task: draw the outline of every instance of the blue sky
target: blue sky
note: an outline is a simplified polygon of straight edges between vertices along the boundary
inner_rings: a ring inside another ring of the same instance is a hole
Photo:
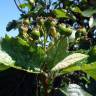
[[[14,0],[0,0],[0,37],[4,37],[5,34],[8,34],[12,36],[16,36],[17,32],[17,30],[15,31],[13,30],[9,32],[6,32],[6,27],[7,23],[13,19],[18,19],[20,14],[20,13],[16,7],[14,3]]]
[[[0,37],[4,37],[5,33],[6,34],[13,36],[16,36],[18,34],[18,30],[13,31],[15,30],[13,30],[9,32],[6,32],[6,26],[8,23],[10,21],[14,19],[18,19],[20,15],[20,13],[16,6],[15,7],[14,0],[0,0]],[[57,0],[53,0],[51,1],[55,1]]]

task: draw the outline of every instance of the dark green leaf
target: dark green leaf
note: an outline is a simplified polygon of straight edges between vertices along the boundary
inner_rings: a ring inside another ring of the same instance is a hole
[[[80,65],[74,65],[64,69],[63,70],[62,72],[65,74],[66,73],[70,73],[71,72],[80,70],[86,73],[96,80],[96,63],[88,64],[83,64],[83,63]]]
[[[12,60],[12,58],[5,52],[0,49],[0,71],[3,71],[9,68],[11,64],[12,66],[15,62],[16,61]]]
[[[93,26],[96,26],[96,19],[94,19],[93,24]]]
[[[94,14],[96,13],[96,8],[90,7],[89,8],[83,11],[82,14],[82,15],[86,17],[90,17]]]
[[[74,64],[74,63],[83,59],[87,57],[87,55],[79,53],[74,53],[70,55],[65,58],[61,61],[55,66],[52,68],[52,71],[57,71],[65,68],[69,66]]]
[[[0,63],[0,71],[3,71],[8,69],[9,68],[11,67],[5,66],[5,65]]]
[[[10,56],[11,60],[7,62],[8,63],[1,61],[3,62],[0,62],[1,63],[5,65],[19,69],[28,71],[29,72],[40,72],[40,68],[42,63],[43,63],[45,54],[44,53],[43,49],[40,47],[31,46],[29,47],[27,43],[25,41],[21,41],[23,40],[19,38],[20,39],[16,38],[11,38],[7,39],[9,38],[4,38],[1,43],[1,47],[8,56]],[[34,47],[32,48],[36,50],[33,51],[30,51],[30,49],[29,51],[30,47]],[[15,62],[14,64],[10,62],[13,60]],[[2,57],[5,61],[7,58],[5,59]],[[19,39],[19,43],[18,41]]]
[[[15,20],[13,20],[7,24],[6,31],[11,31],[12,29],[16,29],[18,25],[18,22]]]
[[[65,58],[67,54],[68,56],[67,50],[66,52],[67,47],[67,43],[66,38],[62,37],[64,38],[62,38],[58,41],[56,41],[54,45],[53,44],[53,48],[52,46],[47,52],[47,57],[48,55],[47,60],[47,62],[49,66],[49,70],[50,69],[53,67],[59,62],[64,59],[64,56]]]

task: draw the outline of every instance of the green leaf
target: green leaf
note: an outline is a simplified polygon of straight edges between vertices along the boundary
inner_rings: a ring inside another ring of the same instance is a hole
[[[39,11],[40,10],[44,7],[42,5],[38,5],[34,10],[34,13],[38,13]]]
[[[0,50],[0,63],[4,64],[5,65],[10,65],[15,63],[14,59],[13,61],[12,58],[4,51]]]
[[[94,14],[96,13],[96,8],[90,7],[88,8],[82,12],[82,15],[86,17],[90,17]]]
[[[17,37],[17,39],[18,43],[22,45],[23,46],[29,46],[28,42],[21,38]]]
[[[96,62],[95,62],[91,64],[85,64],[83,65],[81,70],[88,74],[94,79],[96,80]]]
[[[56,41],[54,45],[52,45],[54,46],[50,48],[47,52],[47,62],[49,69],[53,68],[56,64],[65,58],[68,54],[67,50],[66,52],[67,48],[67,39],[64,37],[60,37],[62,38],[58,41]]]
[[[80,65],[75,65],[68,67],[64,69],[63,69],[61,73],[65,74],[68,73],[76,71],[80,71],[78,70],[85,72],[86,73],[94,79],[96,80],[96,61],[95,63],[89,64],[83,64],[83,63]]]
[[[60,88],[59,90],[63,93],[64,96],[68,96],[67,92],[64,90]]]
[[[74,53],[68,56],[57,64],[57,65],[52,68],[52,71],[55,71],[63,69],[75,63],[76,62],[81,60],[87,57],[87,55],[79,53]]]
[[[19,6],[20,8],[24,8],[28,6],[27,5],[25,2],[24,4],[20,4]]]
[[[93,26],[96,26],[96,19],[94,19],[93,24]]]
[[[79,7],[74,6],[76,7],[71,7],[71,11],[72,11],[76,13],[81,13],[82,12]]]
[[[82,0],[82,2],[87,3],[89,1],[87,0]]]
[[[3,71],[9,68],[11,64],[12,66],[15,62],[16,61],[12,60],[12,58],[5,52],[1,50],[0,51],[0,71]]]
[[[69,17],[67,13],[67,10],[63,9],[55,9],[53,12],[54,16],[55,14],[57,18],[63,18],[61,17],[68,18]]]
[[[11,67],[7,66],[3,65],[5,64],[0,63],[0,71],[3,71],[8,69],[9,68]]]
[[[40,72],[40,70],[42,63],[43,63],[45,54],[42,48],[40,47],[30,46],[26,46],[26,42],[24,41],[25,42],[20,42],[23,40],[19,38],[19,40],[22,40],[18,42],[18,38],[11,38],[7,39],[9,38],[4,38],[1,43],[1,47],[4,52],[1,54],[0,54],[2,58],[1,57],[2,62],[1,60],[0,63],[1,63],[7,66],[16,68],[17,69],[24,70],[30,72]],[[4,56],[8,56],[8,60],[10,61],[6,61],[7,57],[6,59],[3,58],[6,58],[2,56],[3,53],[7,55]],[[30,51],[30,47],[33,47],[34,51]]]

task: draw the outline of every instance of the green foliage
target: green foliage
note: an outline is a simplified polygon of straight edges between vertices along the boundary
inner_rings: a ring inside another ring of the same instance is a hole
[[[67,14],[66,10],[62,9],[57,9],[52,12],[56,15],[57,18],[62,18],[63,17],[68,18],[68,14]]]
[[[19,7],[21,8],[25,8],[27,5],[25,2],[24,4],[20,4]]]
[[[1,44],[0,55],[0,70],[5,70],[10,67],[12,67],[16,68],[20,70],[24,70],[28,72],[35,73],[40,73],[44,77],[41,81],[43,85],[46,94],[48,94],[48,92],[52,89],[47,89],[49,88],[56,89],[52,86],[50,87],[53,83],[56,77],[63,75],[64,75],[67,80],[66,74],[68,74],[77,71],[81,71],[85,72],[86,75],[90,76],[94,79],[96,79],[95,73],[96,67],[95,49],[96,41],[96,31],[94,34],[92,27],[95,27],[96,23],[96,18],[92,18],[93,22],[89,20],[91,20],[90,18],[95,16],[96,11],[94,6],[95,2],[86,0],[77,1],[77,2],[70,0],[65,1],[63,0],[57,0],[57,2],[53,2],[50,0],[24,0],[23,3],[18,4],[14,3],[18,6],[17,7],[22,13],[19,20],[12,20],[14,21],[8,23],[6,30],[9,31],[13,29],[19,29],[19,33],[18,36],[14,37],[4,36],[6,37],[2,39],[0,46]],[[74,38],[71,42],[70,39],[69,41],[70,37]],[[59,91],[64,94],[63,90]],[[84,59],[86,59],[85,62],[84,61],[83,63]],[[44,94],[44,96],[48,96],[46,95]],[[91,24],[92,26],[89,25]]]
[[[67,47],[67,43],[66,38],[62,37],[59,41],[56,41],[54,45],[52,45],[51,49],[50,46],[47,52],[47,61],[49,65],[49,67],[48,65],[49,69],[53,67],[59,62],[65,58],[68,54],[67,50],[66,52]]]
[[[96,71],[96,63],[95,62],[91,64],[83,64],[83,63],[79,65],[75,65],[68,67],[63,70],[62,69],[62,74],[64,74],[72,72],[79,70],[79,71],[83,71],[96,80],[96,74],[95,76],[96,72],[95,69]]]
[[[81,15],[82,12],[80,8],[76,6],[75,7],[73,6],[72,5],[71,10],[72,12],[76,13],[80,13]]]
[[[9,68],[11,67],[4,65],[4,62],[2,65],[0,62],[0,72],[8,69]]]
[[[3,39],[1,44],[2,48],[5,52],[11,56],[12,60],[16,61],[14,62],[16,63],[11,64],[11,60],[10,63],[7,63],[7,66],[18,67],[16,68],[20,67],[21,70],[24,69],[28,71],[29,69],[30,73],[32,71],[37,71],[37,68],[39,72],[40,71],[40,67],[43,62],[44,56],[44,50],[43,52],[42,48],[38,47],[37,49],[35,46],[31,46],[29,47],[28,43],[20,38],[16,37],[18,38],[7,38],[9,37]],[[3,62],[0,60],[0,61],[2,64]],[[7,62],[6,60],[3,61]],[[5,62],[4,65],[6,65]]]
[[[52,68],[52,71],[55,71],[64,69],[69,66],[80,60],[81,60],[87,57],[87,55],[79,53],[75,53],[73,54],[72,54],[68,56],[65,58],[63,59],[65,60],[63,60],[56,65],[56,66]]]
[[[89,8],[83,11],[82,14],[82,15],[86,17],[90,17],[94,14],[96,13],[96,8],[92,7],[89,7]]]

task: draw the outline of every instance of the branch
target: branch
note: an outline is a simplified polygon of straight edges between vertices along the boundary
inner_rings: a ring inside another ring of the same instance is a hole
[[[19,7],[16,1],[17,0],[14,0],[14,2],[19,11],[25,14],[25,13],[26,12],[21,9]]]

